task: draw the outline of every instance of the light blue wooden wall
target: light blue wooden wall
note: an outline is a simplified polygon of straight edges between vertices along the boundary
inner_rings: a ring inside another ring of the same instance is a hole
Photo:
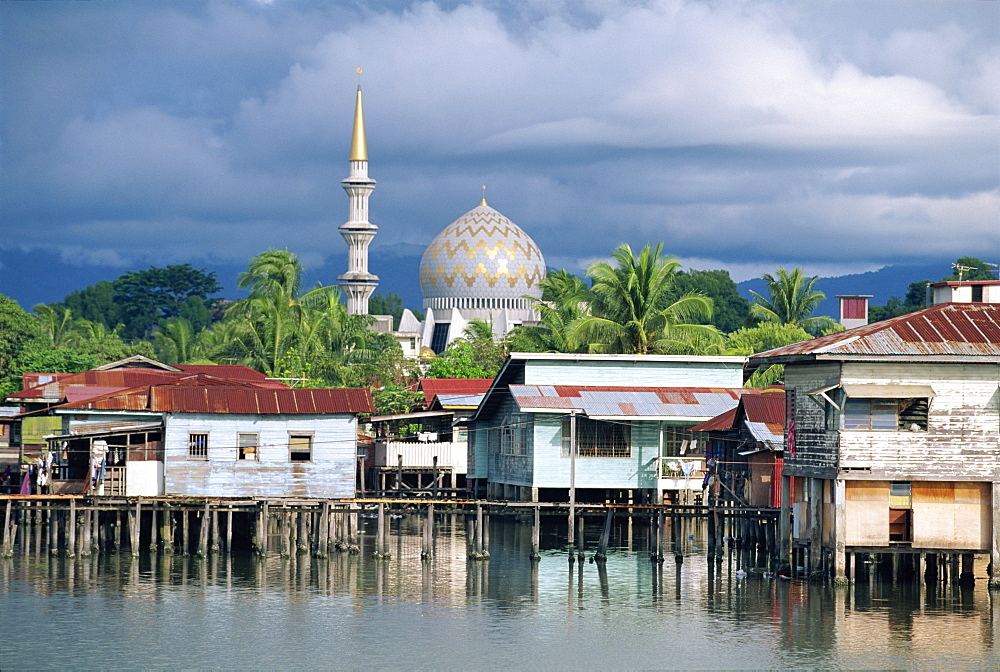
[[[575,473],[576,487],[616,489],[637,488],[655,488],[655,470],[659,444],[658,423],[654,421],[646,422],[633,422],[632,431],[632,454],[631,458],[577,457]],[[561,434],[562,416],[535,414],[534,444],[528,454],[533,454],[533,485],[538,487],[565,488],[569,486],[570,468],[570,458],[561,456]]]
[[[689,387],[741,387],[743,383],[743,362],[661,362],[607,361],[541,361],[525,362],[525,385],[546,385],[563,384],[567,385]]]

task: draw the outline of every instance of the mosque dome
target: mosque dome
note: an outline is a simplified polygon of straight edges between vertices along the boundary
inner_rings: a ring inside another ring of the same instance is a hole
[[[427,248],[421,260],[419,278],[426,308],[528,309],[533,301],[524,297],[541,298],[541,284],[546,272],[545,262],[537,245],[521,228],[499,212],[487,205],[484,199],[480,205],[457,219],[438,234]]]

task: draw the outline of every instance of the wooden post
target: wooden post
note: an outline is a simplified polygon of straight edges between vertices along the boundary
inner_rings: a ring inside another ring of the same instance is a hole
[[[211,538],[209,548],[210,553],[219,553],[220,548],[219,512],[217,507],[211,509]]]
[[[11,534],[10,527],[11,523],[12,503],[12,499],[7,499],[5,509],[5,513],[3,529],[3,550],[5,556],[12,543],[10,538]]]
[[[401,492],[402,488],[403,472],[403,457],[402,453],[399,453],[398,456],[396,489],[397,493]]]
[[[227,511],[226,522],[225,551],[228,555],[232,553],[232,543],[233,521],[233,510],[231,504]]]
[[[434,503],[428,505],[424,522],[423,537],[423,544],[421,556],[421,560],[430,560],[433,556],[434,522]]]
[[[599,542],[598,550],[595,556],[595,560],[600,561],[606,561],[607,557],[607,552],[612,524],[613,514],[613,508],[607,506],[604,524]]]
[[[130,509],[128,513],[128,518],[130,538],[130,549],[132,557],[139,557],[139,547],[141,504],[137,498],[134,513]]]
[[[541,560],[540,549],[540,506],[535,506],[533,511],[534,515],[532,531],[532,541],[531,560],[536,561]]]
[[[206,557],[208,553],[208,548],[210,525],[210,520],[211,516],[209,506],[209,502],[206,498],[202,514],[199,529],[199,538],[197,555],[202,558]]]
[[[570,410],[570,473],[569,496],[568,529],[568,547],[569,563],[575,562],[575,553],[574,549],[575,537],[576,510],[575,461],[577,449],[576,432],[576,410]]]
[[[683,532],[681,519],[676,510],[671,521],[673,546],[674,552],[675,563],[680,564],[683,562]]]
[[[483,508],[481,504],[477,503],[476,508],[476,549],[477,557],[480,558],[484,557],[483,555],[486,551],[484,543]]]
[[[76,553],[76,500],[74,498],[70,500],[70,514],[67,521],[67,537],[68,541],[67,552],[67,557],[74,557]]]
[[[467,554],[469,558],[474,558],[476,553],[475,548],[475,517],[466,512],[466,532]]]
[[[152,553],[157,551],[157,510],[154,505],[150,512],[151,521],[150,532],[150,540],[149,549]]]
[[[437,478],[438,480],[437,465],[437,455],[435,455],[432,463],[433,465],[432,470],[433,468],[434,481],[432,485],[431,492],[433,492],[435,497],[437,497],[438,485]]]
[[[48,511],[49,537],[49,551],[50,555],[57,555],[59,548],[59,514],[54,507]]]
[[[290,529],[290,516],[286,508],[282,512],[280,520],[281,528],[281,542],[279,552],[280,556],[283,557],[290,555],[291,534]]]
[[[577,557],[582,562],[585,556],[585,518],[581,513],[577,518],[576,528],[577,532],[577,541],[576,545]]]
[[[849,585],[849,580],[846,573],[846,484],[842,478],[838,478],[833,481],[834,489],[833,505],[834,511],[834,575],[833,579],[834,585]]]
[[[297,545],[297,555],[308,554],[309,550],[309,540],[308,523],[311,516],[305,511],[298,512],[298,533],[296,541]]]
[[[164,503],[164,507],[161,513],[161,536],[164,554],[174,554],[174,548],[173,512],[170,503]]]
[[[189,532],[190,534],[189,521],[189,512],[185,507],[182,511],[182,546],[181,555],[186,556],[190,549],[190,539]]]
[[[321,504],[318,539],[315,554],[316,558],[325,558],[328,556],[329,536],[329,529],[330,505],[329,501],[324,500]]]
[[[782,473],[780,512],[778,530],[778,545],[779,565],[785,565],[792,566],[790,553],[791,547],[790,541],[791,537],[791,477],[784,473]]]
[[[656,561],[663,564],[665,558],[666,526],[665,509],[661,506],[658,512],[657,540],[658,544],[656,551]]]

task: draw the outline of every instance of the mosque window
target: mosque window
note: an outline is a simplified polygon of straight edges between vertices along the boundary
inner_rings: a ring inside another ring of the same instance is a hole
[[[448,334],[450,327],[450,323],[435,323],[431,343],[431,348],[434,352],[439,354],[445,350],[447,346]]]

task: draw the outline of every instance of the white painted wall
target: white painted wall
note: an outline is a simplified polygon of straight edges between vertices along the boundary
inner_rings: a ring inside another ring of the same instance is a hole
[[[167,417],[165,423],[165,494],[183,494],[217,496],[241,496],[352,497],[355,493],[357,433],[355,416],[346,414],[302,415],[173,414]],[[290,433],[313,434],[312,461],[307,463],[289,462],[288,438]],[[237,435],[242,432],[259,433],[259,460],[238,460]],[[188,432],[209,433],[208,460],[189,459],[188,454]]]

